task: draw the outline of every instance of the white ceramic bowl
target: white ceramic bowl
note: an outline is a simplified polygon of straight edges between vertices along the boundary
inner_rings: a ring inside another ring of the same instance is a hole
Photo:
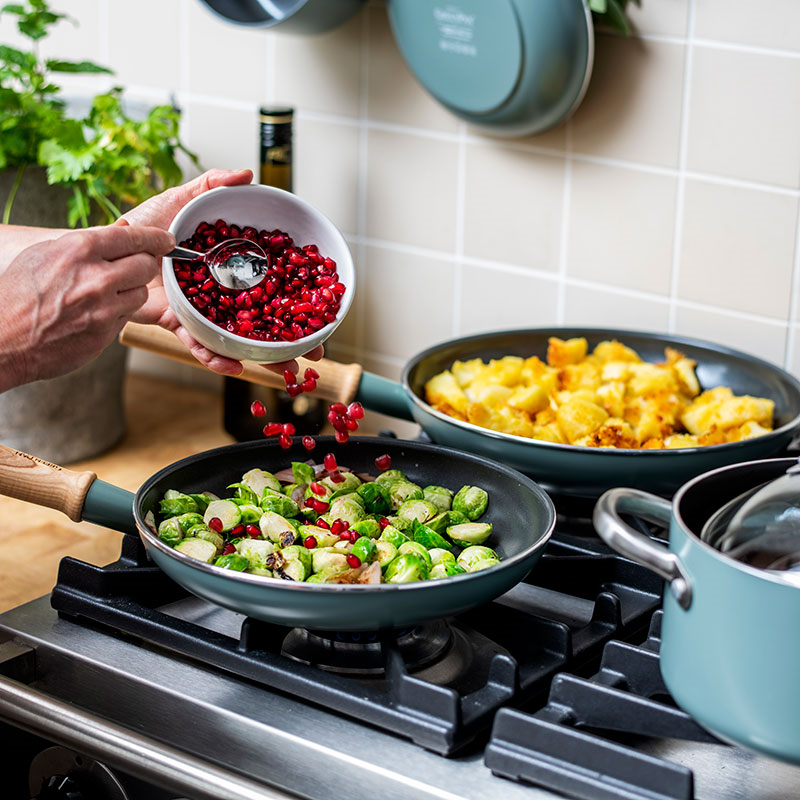
[[[308,244],[318,244],[320,254],[336,261],[339,279],[346,287],[335,321],[313,333],[295,341],[279,342],[264,342],[232,334],[208,320],[193,307],[181,290],[175,277],[172,258],[164,258],[162,272],[167,299],[181,323],[195,339],[216,353],[237,360],[248,360],[260,363],[276,363],[301,356],[326,340],[341,322],[351,306],[355,290],[355,272],[351,253],[341,232],[324,214],[294,194],[269,186],[253,184],[233,187],[221,187],[207,191],[191,201],[177,214],[169,228],[178,242],[188,239],[194,232],[199,223],[205,221],[213,225],[220,218],[237,226],[286,232],[300,248]]]

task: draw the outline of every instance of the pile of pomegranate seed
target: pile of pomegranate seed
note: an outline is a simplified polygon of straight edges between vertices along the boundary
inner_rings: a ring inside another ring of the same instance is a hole
[[[335,320],[346,288],[339,278],[335,261],[320,254],[316,243],[298,247],[288,234],[279,230],[268,231],[234,225],[219,218],[215,223],[201,222],[190,239],[180,242],[180,246],[204,253],[223,241],[232,238],[244,238],[259,244],[267,255],[267,271],[264,281],[252,288],[242,291],[229,289],[218,284],[211,276],[207,266],[202,259],[175,261],[173,266],[178,284],[190,303],[208,320],[231,333],[255,340],[276,342],[297,340],[314,333]]]
[[[304,392],[312,392],[316,388],[319,377],[319,373],[311,367],[305,369],[302,381],[298,382],[297,377],[294,372],[288,369],[284,370],[283,375],[287,393],[293,398]]]
[[[292,437],[296,431],[295,426],[291,423],[268,423],[263,427],[263,432],[266,437],[277,437],[279,444],[282,449],[289,449],[292,444]]]
[[[348,406],[342,403],[337,402],[330,405],[328,419],[334,429],[334,434],[336,442],[342,444],[347,442],[351,433],[356,431],[359,428],[358,421],[364,417],[364,410],[362,405],[358,402],[353,402]]]

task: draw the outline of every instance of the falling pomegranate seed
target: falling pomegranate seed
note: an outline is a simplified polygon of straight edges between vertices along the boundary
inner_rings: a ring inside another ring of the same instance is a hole
[[[312,492],[320,497],[326,496],[326,489],[323,485],[316,481],[310,482],[310,485]]]
[[[375,459],[374,463],[379,470],[384,471],[390,468],[391,464],[391,458],[389,454],[383,454]]]
[[[347,414],[347,406],[340,402],[335,402],[330,405],[330,412],[336,415],[342,416]]]
[[[304,373],[304,377],[307,381],[309,379],[318,380],[320,376],[318,372],[310,367],[305,369]]]
[[[291,436],[284,433],[280,433],[278,437],[279,446],[283,449],[288,449],[292,446],[292,441]]]
[[[222,532],[224,526],[221,519],[217,517],[212,517],[208,522],[208,527],[212,530],[216,532]]]
[[[284,383],[285,381],[286,386],[292,385],[297,383],[297,381],[295,373],[288,369],[285,369],[283,373]]]
[[[280,423],[272,423],[268,423],[268,424],[264,426],[263,431],[264,435],[268,437],[280,435],[283,431],[283,425]]]
[[[303,387],[295,383],[293,383],[286,386],[286,392],[293,398],[298,396],[303,393]]]
[[[349,438],[349,434],[346,430],[344,431],[340,431],[336,430],[334,434],[335,439],[337,443],[342,444],[348,443]]]
[[[313,450],[316,446],[316,442],[314,438],[307,435],[302,437],[302,444],[305,449],[309,451]]]
[[[296,432],[295,426],[291,423],[284,423],[282,427],[282,432],[289,436],[293,436]]]
[[[303,542],[305,548],[310,549],[314,549],[317,545],[317,540],[312,536],[307,536]]]
[[[316,388],[316,381],[313,379],[305,379],[300,385],[303,392],[313,392]]]
[[[245,531],[250,537],[255,538],[259,537],[261,535],[261,531],[258,525],[250,523],[245,526]]]
[[[252,402],[250,407],[251,413],[254,417],[262,417],[266,415],[266,407],[263,402],[256,400]]]
[[[360,567],[362,563],[361,559],[357,556],[351,553],[346,556],[347,564],[352,568],[356,568]]]
[[[354,420],[358,420],[364,418],[364,411],[363,407],[360,403],[356,401],[351,403],[347,408],[347,415]]]
[[[327,471],[331,472],[337,469],[338,465],[334,453],[327,453],[323,458],[323,465]]]

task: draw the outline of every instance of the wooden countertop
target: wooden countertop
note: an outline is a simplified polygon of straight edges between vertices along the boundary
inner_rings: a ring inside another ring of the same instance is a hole
[[[222,398],[220,392],[181,385],[132,373],[126,381],[126,410],[128,430],[122,441],[110,451],[98,457],[68,465],[72,469],[93,471],[102,479],[133,491],[158,469],[196,452],[230,443],[234,440],[222,428]],[[122,534],[88,523],[75,523],[59,512],[0,496],[0,612],[50,592],[57,579],[58,565],[62,557],[69,555],[94,564],[103,565],[116,560],[119,554]]]

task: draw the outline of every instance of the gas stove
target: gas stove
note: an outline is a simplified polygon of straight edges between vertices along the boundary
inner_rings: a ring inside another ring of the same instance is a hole
[[[661,582],[648,571],[610,552],[595,536],[587,516],[591,506],[574,500],[557,501],[560,522],[540,562],[525,581],[492,603],[458,616],[399,631],[355,634],[285,628],[250,619],[190,596],[150,563],[139,541],[127,536],[118,562],[102,568],[65,558],[53,594],[0,615],[0,731],[7,798],[134,800],[368,797],[535,800],[539,798],[800,798],[800,769],[719,742],[673,704],[658,670]]]

